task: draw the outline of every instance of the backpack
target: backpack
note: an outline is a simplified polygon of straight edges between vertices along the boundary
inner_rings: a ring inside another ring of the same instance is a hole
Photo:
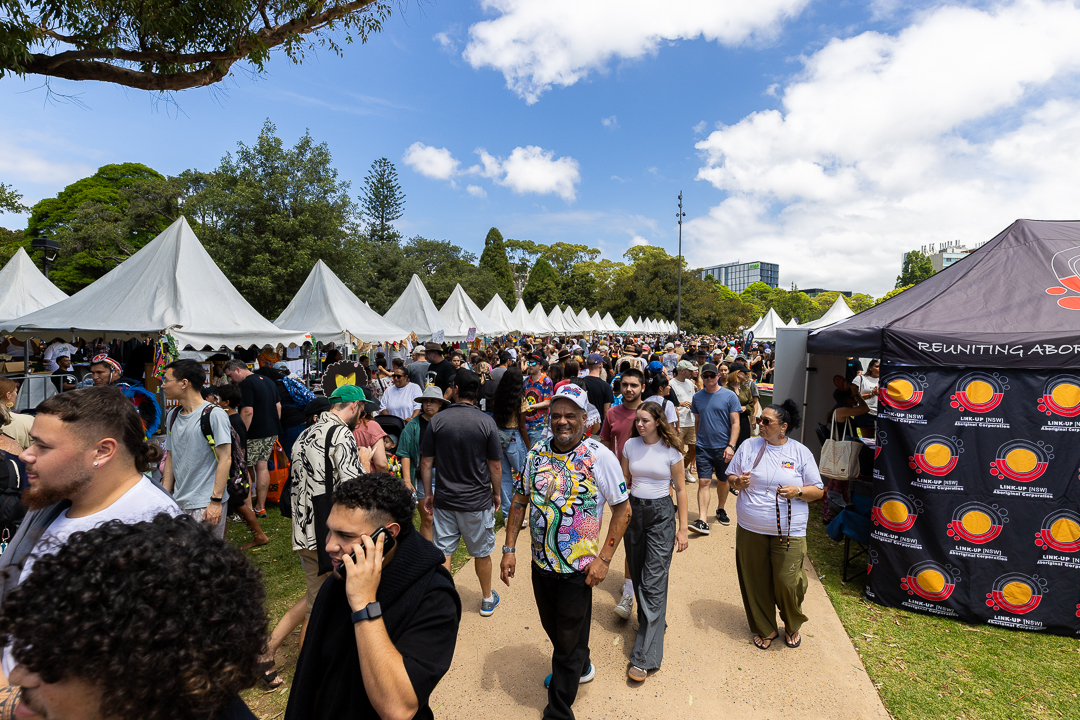
[[[298,407],[302,408],[316,399],[314,393],[301,383],[290,376],[285,376],[281,379],[289,395],[293,401]]]
[[[22,521],[27,511],[20,501],[20,496],[26,480],[25,467],[12,455],[5,452],[0,452],[0,540],[1,552],[6,548],[6,544],[15,533]]]
[[[231,444],[231,464],[227,484],[229,496],[227,512],[232,512],[241,506],[250,494],[250,482],[247,470],[247,464],[245,450],[236,431],[230,424]],[[212,451],[216,454],[212,428],[210,421],[210,414],[216,406],[208,404],[201,413],[200,422],[201,432],[208,442]],[[182,408],[177,406],[169,416],[168,427],[170,433],[174,423]]]

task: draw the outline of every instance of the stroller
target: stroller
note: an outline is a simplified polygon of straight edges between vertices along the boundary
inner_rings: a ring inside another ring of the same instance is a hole
[[[402,470],[400,461],[396,454],[396,448],[406,424],[404,420],[398,417],[389,415],[377,415],[373,419],[387,434],[389,440],[385,448],[390,474],[402,478]]]

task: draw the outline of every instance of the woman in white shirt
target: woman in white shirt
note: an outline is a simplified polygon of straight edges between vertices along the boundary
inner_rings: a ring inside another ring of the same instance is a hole
[[[414,399],[421,395],[422,391],[418,385],[410,382],[408,374],[404,367],[400,367],[395,364],[392,375],[393,384],[383,391],[381,402],[383,407],[382,414],[396,416],[407,422],[420,413],[420,404]]]
[[[765,651],[779,634],[776,618],[777,607],[785,628],[785,644],[794,649],[801,644],[800,628],[807,619],[801,606],[808,584],[803,565],[806,548],[806,528],[809,515],[809,503],[821,498],[824,492],[816,461],[808,448],[786,435],[798,427],[801,419],[795,402],[788,400],[781,405],[772,405],[764,410],[759,420],[760,438],[752,438],[741,445],[728,467],[730,487],[741,489],[737,502],[736,565],[745,612],[757,647]],[[798,568],[795,573],[783,569]]]
[[[648,672],[661,666],[666,619],[667,588],[673,546],[681,553],[688,545],[687,507],[682,445],[659,404],[651,399],[638,408],[630,438],[625,442],[621,459],[624,477],[630,490],[631,520],[624,536],[628,568],[638,602],[638,633],[630,658],[629,679],[638,682],[645,681]],[[674,484],[676,507],[671,502],[670,489]]]

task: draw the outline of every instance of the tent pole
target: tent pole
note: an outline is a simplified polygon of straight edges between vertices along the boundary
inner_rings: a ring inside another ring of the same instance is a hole
[[[802,405],[803,422],[800,427],[800,443],[805,443],[805,431],[807,422],[806,417],[808,402],[809,373],[815,369],[810,366],[810,355],[807,351],[805,359],[806,372],[804,376],[804,393]]]

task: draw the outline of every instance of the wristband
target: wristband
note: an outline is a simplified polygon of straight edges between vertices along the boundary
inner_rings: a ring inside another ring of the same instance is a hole
[[[220,503],[224,500],[220,497],[211,497],[209,502],[215,502]]]
[[[509,547],[504,545],[502,548],[502,552],[505,554],[514,554],[517,550],[513,547]]]
[[[598,559],[605,563],[606,565],[610,565],[611,560],[607,560],[598,554],[596,557]]]

